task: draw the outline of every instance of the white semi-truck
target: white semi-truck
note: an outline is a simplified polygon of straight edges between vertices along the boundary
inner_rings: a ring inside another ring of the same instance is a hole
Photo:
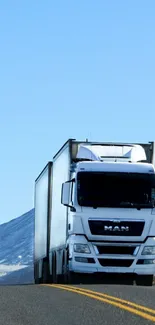
[[[152,285],[155,272],[155,171],[154,167],[155,159],[154,142],[137,144],[119,143],[103,143],[83,141],[69,139],[46,166],[35,181],[35,239],[34,262],[34,273],[35,283],[62,282],[69,283],[74,282],[77,276],[105,273],[133,274],[137,285]]]

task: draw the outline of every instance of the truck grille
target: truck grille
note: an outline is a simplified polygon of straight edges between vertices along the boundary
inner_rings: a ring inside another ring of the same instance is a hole
[[[142,233],[144,228],[144,221],[120,221],[120,222],[109,220],[88,220],[89,225],[91,233],[91,234],[95,235],[114,236],[141,236]]]
[[[96,246],[98,250],[99,254],[111,254],[128,255],[133,255],[135,250],[136,246]]]
[[[122,259],[98,259],[100,264],[105,267],[130,267],[132,265],[133,261],[134,260]]]

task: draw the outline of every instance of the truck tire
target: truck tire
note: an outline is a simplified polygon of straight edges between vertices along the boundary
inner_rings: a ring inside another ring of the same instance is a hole
[[[62,265],[62,275],[60,283],[65,284],[67,284],[67,273],[66,260],[66,256],[65,252],[63,252]]]
[[[81,274],[69,271],[65,274],[64,279],[64,283],[67,284],[71,284],[69,285],[73,284],[73,285],[77,284],[81,284],[83,282],[82,279],[82,278]]]
[[[65,250],[63,254],[62,269],[62,281],[60,281],[64,284],[80,284],[81,282],[81,274],[70,271],[69,272],[68,261],[68,256],[69,258],[68,249],[66,252]]]
[[[64,284],[74,284],[75,280],[75,276],[74,272],[69,271],[68,264],[68,250],[63,252],[62,268],[62,281],[60,281]]]
[[[67,284],[80,284],[81,280],[81,275],[77,273],[73,272],[69,272],[68,277],[68,281],[69,283]]]
[[[74,284],[74,273],[68,270],[68,265],[66,265],[65,258],[65,254],[63,257],[62,270],[63,277],[62,275],[62,281],[60,281],[64,284]]]
[[[153,285],[154,277],[153,275],[137,275],[136,278],[136,285],[139,286],[151,286]]]

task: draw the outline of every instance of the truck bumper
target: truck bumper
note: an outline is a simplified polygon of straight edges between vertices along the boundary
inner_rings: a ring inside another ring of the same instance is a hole
[[[155,238],[148,238],[144,244],[136,244],[132,243],[136,248],[133,254],[124,255],[118,254],[99,254],[96,249],[96,246],[100,244],[100,246],[109,245],[108,243],[98,243],[88,242],[84,236],[79,235],[70,237],[69,244],[69,270],[73,272],[80,273],[87,273],[91,274],[96,273],[121,273],[143,275],[155,275],[155,255],[144,255],[142,254],[144,246],[155,246]],[[83,245],[89,246],[90,254],[82,253],[74,251],[74,247],[75,243],[79,243]],[[117,245],[119,249],[119,247],[117,243],[111,243],[111,247]],[[128,243],[123,245],[127,248]]]
[[[84,263],[79,263],[71,261],[69,263],[69,270],[73,272],[80,273],[85,273],[89,274],[98,273],[121,273],[143,275],[147,274],[148,275],[155,275],[155,266],[152,267],[151,265],[146,267],[147,266],[135,267],[105,267],[92,265]]]

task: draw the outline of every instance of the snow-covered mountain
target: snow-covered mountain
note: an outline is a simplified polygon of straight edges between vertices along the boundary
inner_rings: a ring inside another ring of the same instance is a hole
[[[30,211],[19,217],[1,225],[0,226],[0,283],[16,284],[17,283],[29,283],[33,282],[33,259],[34,237],[34,209],[30,210]]]

